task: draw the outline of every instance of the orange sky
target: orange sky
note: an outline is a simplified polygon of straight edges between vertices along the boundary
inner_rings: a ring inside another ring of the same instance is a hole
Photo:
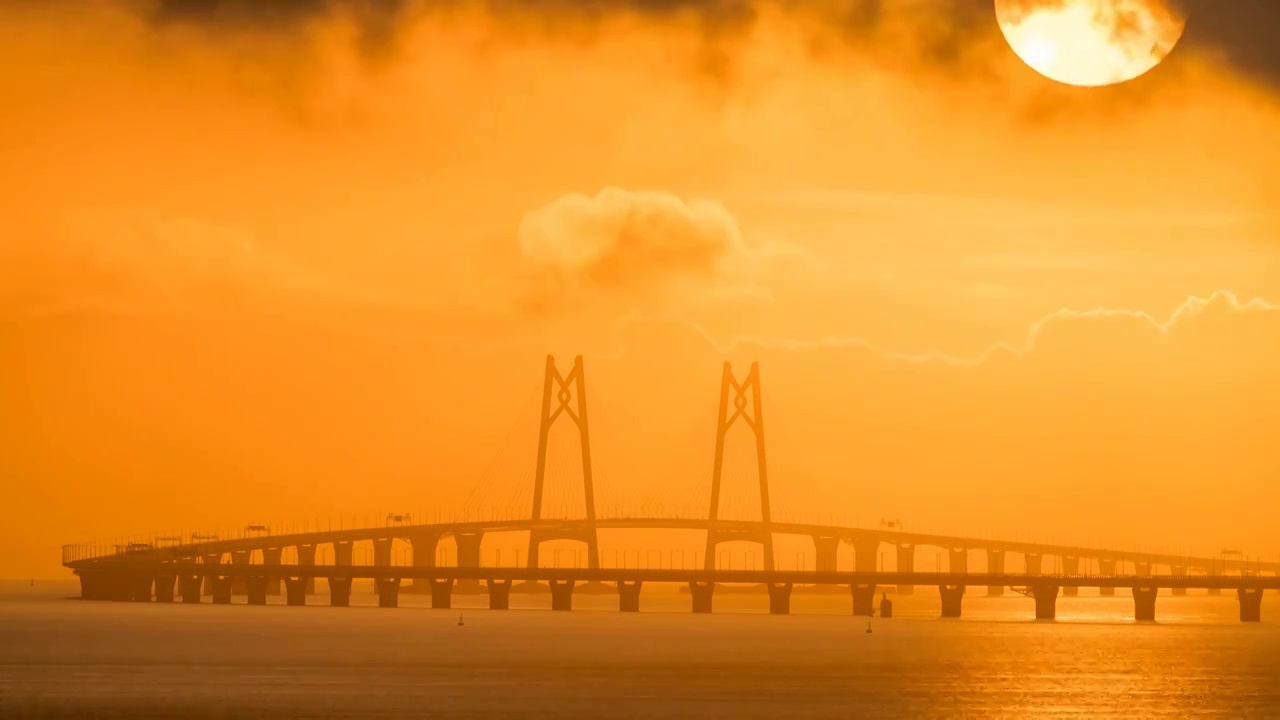
[[[544,354],[585,354],[593,417],[604,495],[621,504],[686,494],[690,508],[705,506],[721,361],[762,363],[774,497],[794,517],[903,518],[913,529],[1176,550],[1273,552],[1280,458],[1273,450],[1280,412],[1280,249],[1274,200],[1280,169],[1280,106],[1273,91],[1190,46],[1135,83],[1092,91],[1055,85],[1022,66],[993,31],[976,32],[945,58],[929,52],[935,22],[898,9],[864,35],[841,36],[812,16],[763,7],[746,27],[710,28],[695,15],[605,11],[595,21],[530,14],[499,19],[474,9],[402,17],[393,50],[372,54],[343,12],[313,16],[287,33],[154,24],[131,12],[55,5],[0,10],[0,392],[0,577],[57,575],[59,544],[133,532],[460,506],[481,482],[516,485],[531,455],[499,482],[484,471],[511,436],[532,449]]]

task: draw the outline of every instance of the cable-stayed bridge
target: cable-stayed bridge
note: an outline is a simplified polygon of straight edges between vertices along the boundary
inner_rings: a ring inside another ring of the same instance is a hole
[[[1117,587],[1132,589],[1136,602],[1162,587],[1182,595],[1190,588],[1239,592],[1243,619],[1255,619],[1254,593],[1280,585],[1280,563],[1253,561],[1238,555],[1204,557],[904,531],[899,522],[876,528],[853,527],[850,523],[780,520],[770,490],[761,377],[756,363],[740,378],[726,362],[722,373],[709,495],[703,514],[690,510],[687,487],[677,482],[659,483],[639,502],[600,494],[600,462],[593,455],[585,369],[580,355],[566,373],[548,356],[543,379],[535,460],[520,473],[521,454],[506,443],[458,516],[424,523],[425,515],[391,514],[379,521],[297,528],[285,533],[254,525],[237,533],[198,533],[134,537],[125,542],[87,543],[63,546],[63,564],[80,576],[84,598],[199,601],[201,595],[226,602],[238,591],[256,603],[286,586],[290,604],[302,604],[318,577],[328,580],[333,604],[347,604],[352,578],[373,578],[383,604],[394,605],[403,580],[413,580],[412,589],[431,593],[434,605],[447,607],[452,592],[489,592],[493,605],[503,607],[511,590],[550,590],[554,605],[565,610],[577,581],[598,592],[609,581],[625,609],[637,606],[641,582],[688,582],[695,609],[709,610],[715,583],[746,582],[766,585],[774,612],[786,607],[792,585],[850,585],[856,613],[868,614],[877,585],[909,594],[917,584],[938,585],[944,602],[957,615],[966,586],[981,586],[995,596],[1011,586],[1037,599],[1037,615],[1052,617],[1052,597],[1090,586],[1112,595]],[[662,530],[701,534],[702,540],[693,551],[638,549],[602,551],[600,532]],[[506,556],[482,553],[485,538],[514,532],[528,539]],[[916,571],[919,549],[937,549],[934,572]],[[800,540],[808,548],[792,557],[777,550],[776,539]],[[605,487],[634,488],[644,485],[626,477]],[[567,441],[576,451],[565,455],[551,450]],[[442,542],[452,540],[454,553],[442,552]],[[743,475],[751,476],[750,484],[728,482]],[[1006,567],[1010,557],[1020,560],[1020,569]],[[564,545],[574,546],[565,562],[561,555]],[[885,547],[894,570],[886,573]],[[735,556],[730,547],[750,546]]]

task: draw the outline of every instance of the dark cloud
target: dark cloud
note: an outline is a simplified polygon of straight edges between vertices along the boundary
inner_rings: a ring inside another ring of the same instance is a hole
[[[1186,48],[1204,49],[1219,53],[1230,61],[1232,65],[1244,73],[1280,86],[1280,3],[1276,0],[1182,0],[1191,13],[1184,41]]]
[[[682,17],[698,19],[710,35],[720,36],[750,28],[769,0],[430,0],[155,0],[141,7],[148,18],[159,26],[188,25],[216,31],[250,31],[285,34],[303,29],[316,20],[338,15],[358,26],[362,52],[371,57],[387,56],[394,50],[400,31],[424,13],[446,13],[466,8],[486,10],[492,17],[549,34],[580,31],[622,11],[660,18]],[[1245,74],[1280,86],[1280,0],[1172,0],[1190,19],[1183,43],[1184,49],[1216,53]],[[929,60],[943,67],[962,67],[966,44],[997,32],[993,0],[932,0],[919,4],[914,42],[903,61]],[[844,42],[858,43],[877,31],[893,16],[900,16],[905,6],[896,0],[817,0],[811,3],[787,2],[787,8],[812,16]]]

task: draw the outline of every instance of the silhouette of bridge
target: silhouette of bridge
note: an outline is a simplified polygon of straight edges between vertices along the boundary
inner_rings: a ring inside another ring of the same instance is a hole
[[[396,607],[403,580],[413,580],[409,591],[431,593],[433,607],[449,607],[452,592],[489,593],[490,607],[505,608],[510,591],[551,592],[553,609],[569,609],[577,582],[588,592],[618,592],[622,610],[637,610],[643,582],[687,583],[695,612],[709,612],[716,583],[752,583],[768,589],[771,612],[786,613],[794,585],[849,585],[855,614],[869,615],[877,586],[910,594],[916,585],[938,586],[943,602],[943,617],[958,617],[966,587],[985,587],[988,594],[1001,595],[1009,587],[1036,599],[1037,617],[1053,618],[1057,594],[1074,595],[1080,587],[1097,587],[1104,596],[1124,587],[1134,592],[1136,618],[1153,619],[1156,593],[1161,587],[1182,595],[1190,588],[1237,591],[1243,620],[1258,621],[1262,590],[1280,587],[1280,563],[1250,562],[1239,556],[1199,557],[903,531],[901,527],[873,529],[772,519],[759,368],[755,363],[740,381],[727,362],[723,367],[708,515],[702,519],[597,516],[584,366],[580,355],[565,375],[550,356],[545,367],[530,516],[414,524],[411,517],[389,516],[384,524],[273,534],[266,527],[250,527],[238,539],[194,533],[187,537],[152,537],[125,543],[89,543],[63,546],[63,564],[78,574],[85,599],[199,602],[202,595],[227,604],[235,594],[245,594],[251,604],[261,604],[285,586],[288,604],[304,604],[319,577],[328,581],[331,605],[349,605],[351,583],[356,578],[374,579],[380,605]],[[544,516],[550,434],[559,421],[576,430],[585,513],[577,520]],[[619,529],[699,531],[706,534],[704,550],[689,554],[668,551],[666,562],[629,563],[627,554],[609,560],[599,551],[599,531]],[[745,428],[753,440],[760,520],[721,518],[727,439],[732,428]],[[480,546],[487,533],[528,533],[525,561],[483,563]],[[813,569],[798,558],[795,569],[785,570],[773,546],[776,535],[807,537],[813,545]],[[930,546],[946,552],[947,572],[920,572],[915,569],[917,548]],[[573,567],[560,567],[558,554],[548,559],[541,546],[554,541],[579,543],[586,553],[573,553]],[[760,546],[759,569],[754,554],[745,556],[738,569],[719,547],[736,541]],[[457,545],[454,564],[440,563],[439,544],[448,537]],[[889,573],[876,566],[881,548],[892,546],[896,569]],[[840,546],[853,548],[852,568],[840,569]],[[984,554],[985,570],[969,572],[972,552]],[[1006,571],[1006,558],[1021,554],[1022,573]],[[1045,556],[1055,558],[1062,571],[1044,574]],[[356,545],[371,546],[370,563],[355,554]],[[317,562],[317,549],[332,549],[329,562]],[[394,552],[398,542],[409,552]]]

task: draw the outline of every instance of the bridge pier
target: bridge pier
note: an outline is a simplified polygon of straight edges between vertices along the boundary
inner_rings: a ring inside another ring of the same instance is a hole
[[[1158,593],[1158,588],[1154,587],[1133,587],[1132,591],[1135,607],[1135,621],[1146,621],[1150,622],[1155,620],[1155,606]]]
[[[352,578],[348,577],[330,577],[326,580],[330,591],[330,607],[349,607],[350,603],[351,590],[353,582]]]
[[[431,594],[431,605],[433,609],[451,609],[451,597],[455,580],[449,579],[429,579],[427,580]]]
[[[939,587],[941,599],[941,618],[961,618],[962,599],[965,592],[965,586],[961,585],[957,586],[949,586],[943,585]]]
[[[964,548],[953,548],[948,550],[948,568],[951,573],[967,574],[968,570],[967,566],[968,550]]]
[[[427,567],[434,567],[440,534],[418,532],[407,537],[411,547],[411,561],[414,568]],[[405,591],[417,594],[424,594],[430,592],[429,584],[423,579],[415,579]]]
[[[873,612],[874,595],[876,591],[876,584],[871,584],[867,585],[851,584],[850,587],[853,605],[853,615],[871,617]]]
[[[1076,557],[1062,556],[1061,558],[1063,566],[1063,574],[1070,576],[1075,576],[1079,575],[1080,558]],[[1079,588],[1076,586],[1066,586],[1062,588],[1062,594],[1067,597],[1074,597],[1079,595]]]
[[[296,550],[298,559],[298,564],[305,567],[314,567],[316,563],[316,551],[317,549],[315,544],[302,544],[296,546]],[[309,595],[315,594],[315,576],[307,576],[304,592]]]
[[[251,576],[246,579],[246,590],[248,598],[248,604],[253,605],[266,605],[268,579],[264,576]]]
[[[1114,577],[1116,573],[1116,567],[1117,561],[1114,559],[1108,559],[1098,558],[1100,573],[1103,577]],[[1101,587],[1099,591],[1101,596],[1115,596],[1115,587]]]
[[[1171,565],[1170,568],[1171,575],[1178,578],[1185,578],[1187,573],[1185,566],[1181,566]],[[1183,596],[1187,595],[1187,588],[1183,587],[1176,587],[1172,589],[1172,596]]]
[[[211,575],[205,575],[204,580],[203,591],[205,596],[212,597],[214,593],[214,584],[215,576]],[[222,553],[212,553],[201,556],[201,562],[205,564],[221,564]]]
[[[129,599],[135,602],[151,602],[152,598],[152,587],[154,579],[150,574],[146,575],[136,576],[129,579],[130,596]]]
[[[633,582],[617,581],[617,588],[619,596],[619,608],[621,612],[639,612],[640,608],[640,595],[643,582],[638,580]]]
[[[789,614],[791,592],[793,587],[792,583],[768,583],[767,586],[769,597],[769,604],[770,614],[780,614],[784,615]]]
[[[286,602],[288,606],[305,606],[308,592],[308,587],[314,582],[314,578],[310,577],[284,577],[283,582],[285,586],[286,596]]]
[[[491,579],[486,582],[489,599],[489,609],[494,610],[505,610],[509,609],[509,599],[512,582],[509,580],[503,580]]]
[[[552,599],[552,611],[570,611],[572,608],[572,597],[575,581],[571,580],[562,581],[550,580],[549,582]]]
[[[229,576],[211,576],[213,579],[213,596],[212,600],[214,604],[231,604],[232,600],[233,586],[233,579]]]
[[[1223,574],[1223,570],[1216,563],[1207,569],[1207,575],[1214,578],[1219,577]],[[1221,588],[1210,588],[1207,592],[1208,595],[1213,596],[1219,596],[1223,593]]]
[[[897,571],[908,573],[914,572],[914,566],[915,546],[910,544],[898,544],[896,548]],[[896,589],[897,594],[908,595],[913,594],[914,590],[914,585],[899,585]]]
[[[1042,583],[1030,586],[1031,596],[1035,599],[1036,609],[1036,620],[1049,620],[1056,619],[1056,601],[1060,587],[1053,584]]]
[[[1031,575],[1040,575],[1043,571],[1043,562],[1042,555],[1038,553],[1024,552],[1025,573]]]
[[[283,547],[268,547],[263,549],[263,564],[266,566],[274,566],[278,567],[281,563],[281,559],[283,551]],[[281,594],[281,577],[277,575],[267,577],[266,590],[267,595],[273,596],[277,596]]]
[[[179,578],[179,590],[184,604],[198,604],[201,600],[201,586],[204,581],[204,577],[197,575],[191,576],[183,576]]]
[[[457,566],[461,568],[478,568],[481,564],[481,545],[484,535],[482,531],[455,533],[454,537],[457,547]],[[479,579],[459,579],[457,583],[457,592],[467,594],[478,594],[483,592]]]
[[[880,543],[880,538],[859,537],[854,539],[853,544],[855,552],[855,567],[857,572],[862,573],[877,572],[877,555]]]
[[[715,586],[715,582],[699,582],[695,581],[689,583],[689,587],[692,598],[692,611],[695,613],[712,613],[712,602]]]
[[[1263,596],[1263,590],[1252,588],[1238,588],[1237,591],[1240,609],[1240,620],[1243,622],[1261,622],[1261,604]]]
[[[1003,574],[1005,571],[1005,552],[1001,550],[987,550],[987,565],[988,573],[995,574]],[[989,596],[1001,596],[1004,594],[1005,586],[1001,585],[992,585],[987,588]]]
[[[243,566],[250,564],[251,555],[251,551],[247,550],[236,550],[231,553],[232,565],[237,566]],[[237,577],[233,580],[232,589],[233,595],[243,595],[247,593],[247,587],[244,577]]]
[[[353,563],[353,541],[334,541],[333,546],[335,560],[334,565],[340,567],[350,567]]]
[[[160,575],[155,577],[155,602],[174,603],[176,595],[175,588],[177,580],[177,575]]]
[[[819,572],[836,572],[838,564],[838,549],[840,541],[839,537],[812,535],[815,552],[815,569]]]
[[[394,608],[398,606],[398,597],[401,580],[398,576],[393,578],[379,578],[375,580],[375,585],[378,596],[378,605],[382,608]]]
[[[392,551],[394,538],[386,537],[388,538],[373,538],[374,562],[374,567],[388,567],[392,565]]]

